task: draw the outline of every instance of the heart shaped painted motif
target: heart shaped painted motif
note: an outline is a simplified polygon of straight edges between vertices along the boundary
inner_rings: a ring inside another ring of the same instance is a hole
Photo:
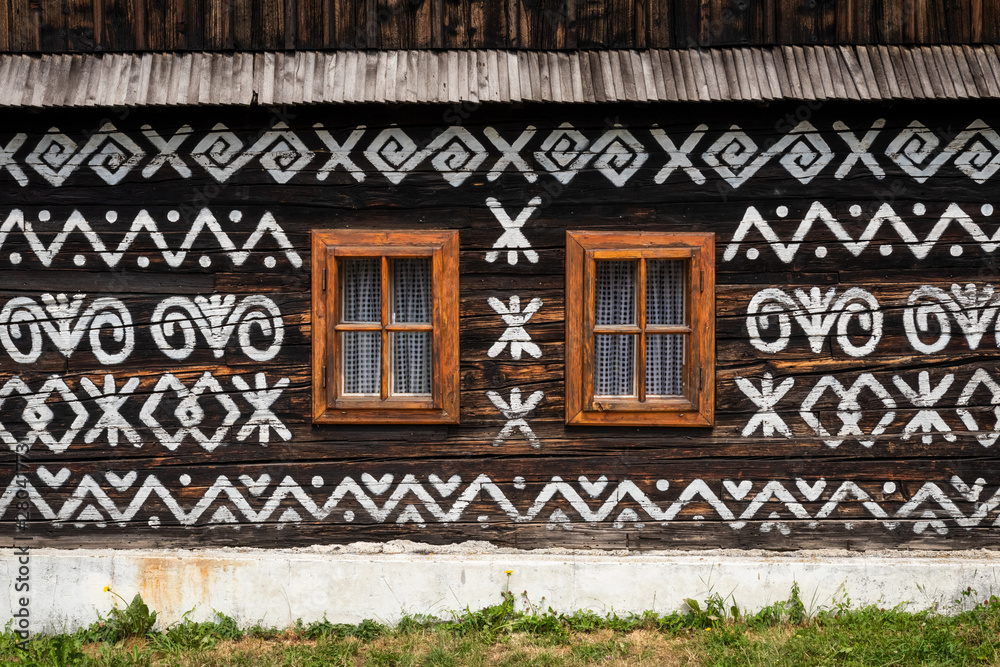
[[[823,492],[826,486],[826,481],[822,478],[811,486],[802,479],[796,479],[796,486],[808,501],[815,501],[819,499]]]
[[[606,476],[601,475],[596,481],[592,482],[585,476],[582,475],[577,479],[583,489],[591,498],[595,498],[601,495],[607,485],[608,480]]]
[[[380,495],[386,492],[390,487],[394,478],[391,474],[387,473],[377,480],[374,477],[367,473],[363,473],[361,479],[365,486],[375,495]]]
[[[751,480],[744,480],[738,484],[737,484],[731,480],[724,480],[723,485],[727,492],[736,500],[743,500],[750,491],[753,484]]]
[[[36,471],[38,478],[44,483],[51,488],[58,488],[71,476],[71,471],[67,468],[62,468],[56,475],[52,475],[44,466],[39,466]]]
[[[246,486],[252,496],[257,497],[261,495],[266,489],[270,483],[271,479],[269,474],[264,473],[256,480],[245,474],[239,477],[240,482]]]
[[[428,479],[441,496],[442,498],[446,498],[452,494],[457,489],[461,482],[460,476],[456,475],[451,476],[447,482],[442,481],[440,477],[435,474],[429,474]]]
[[[123,492],[130,488],[137,478],[137,471],[131,471],[123,477],[120,477],[116,474],[112,472],[106,472],[105,475],[106,480],[111,484],[113,488],[119,492]]]

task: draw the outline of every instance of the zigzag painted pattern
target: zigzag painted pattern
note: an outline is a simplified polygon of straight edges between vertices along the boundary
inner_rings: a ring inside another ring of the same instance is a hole
[[[177,248],[171,248],[160,226],[146,210],[139,211],[129,225],[127,232],[114,244],[105,240],[107,235],[121,236],[118,213],[114,210],[106,212],[104,222],[100,223],[101,234],[94,230],[95,225],[78,211],[73,211],[59,230],[53,233],[49,244],[45,245],[37,230],[36,223],[25,216],[21,209],[13,209],[0,225],[0,250],[20,235],[38,260],[46,267],[50,267],[71,234],[82,235],[109,269],[117,267],[128,250],[141,238],[147,238],[153,243],[167,265],[172,268],[180,267],[196,245],[203,252],[217,249],[237,267],[243,266],[261,241],[267,237],[278,246],[279,251],[269,251],[260,263],[270,270],[278,265],[277,255],[284,255],[286,261],[294,268],[300,268],[304,262],[270,212],[264,213],[242,247],[238,247],[218,219],[207,207],[198,212]],[[20,251],[13,251],[6,257],[11,265],[20,265],[24,259]],[[228,215],[228,221],[234,225],[242,221],[243,213],[233,209]],[[209,254],[199,254],[198,263],[205,269],[213,262]],[[48,224],[52,214],[46,210],[38,212],[38,223]],[[144,253],[135,259],[140,268],[148,267],[151,260]],[[181,213],[172,209],[166,216],[169,223],[177,223]],[[79,253],[72,258],[76,266],[85,266],[87,258]]]
[[[915,221],[905,222],[889,203],[882,204],[857,238],[853,237],[839,220],[819,201],[813,203],[787,243],[782,240],[775,228],[783,228],[786,224],[780,221],[790,213],[784,204],[775,209],[776,224],[769,223],[755,206],[749,207],[722,255],[722,262],[734,261],[741,247],[753,230],[757,231],[776,256],[783,263],[791,263],[796,257],[810,233],[825,227],[852,257],[857,257],[873,246],[883,257],[892,254],[897,246],[906,249],[918,260],[925,259],[948,230],[958,228],[985,253],[993,253],[1000,245],[1000,228],[995,229],[991,235],[968,213],[955,203],[950,204],[933,225],[923,240],[911,229]],[[898,246],[889,242],[875,243],[875,238],[884,228],[890,228],[896,235]],[[761,256],[758,244],[754,243],[744,251],[746,258],[752,261]],[[984,222],[994,213],[993,204],[986,203],[978,207]],[[813,254],[822,260],[830,250],[822,244],[811,248]],[[949,250],[953,258],[962,255],[965,250],[962,244],[951,244]],[[916,203],[911,210],[915,216],[923,216],[927,211],[925,204]],[[862,207],[855,204],[848,209],[852,218],[862,218]]]
[[[1000,136],[979,118],[945,141],[917,120],[896,134],[880,156],[871,148],[885,127],[885,119],[879,119],[857,133],[839,120],[824,136],[810,121],[802,121],[776,140],[753,137],[734,124],[707,146],[700,146],[710,128],[700,124],[687,136],[671,136],[655,125],[648,130],[630,129],[616,123],[590,138],[567,121],[543,135],[529,124],[511,141],[489,126],[478,134],[463,126],[448,126],[427,142],[418,142],[397,125],[378,130],[359,125],[338,140],[319,122],[309,131],[293,131],[283,122],[247,141],[219,122],[209,132],[196,133],[186,124],[166,137],[144,124],[141,135],[121,132],[110,121],[79,143],[54,126],[30,148],[27,133],[18,133],[0,144],[0,171],[6,170],[21,187],[29,185],[31,171],[54,188],[62,186],[76,173],[85,169],[111,186],[141,167],[141,177],[149,179],[162,169],[170,169],[183,178],[192,178],[192,164],[222,184],[254,162],[277,183],[283,184],[300,177],[323,181],[340,169],[358,182],[377,172],[393,185],[401,182],[420,165],[428,163],[450,185],[457,188],[482,169],[490,182],[508,174],[533,183],[544,173],[566,185],[583,169],[593,169],[617,187],[623,187],[652,156],[665,160],[653,178],[658,185],[675,173],[700,185],[707,183],[706,172],[712,171],[733,188],[739,188],[772,160],[803,185],[837,162],[834,177],[842,180],[855,170],[865,170],[877,179],[885,178],[887,160],[921,184],[948,164],[977,184],[990,180],[1000,168]],[[326,160],[309,171],[304,170],[318,158]],[[542,143],[530,149],[538,133]]]
[[[427,525],[473,520],[466,513],[473,501],[492,503],[495,514],[478,514],[474,519],[483,525],[498,521],[520,523],[543,521],[552,529],[572,530],[575,525],[611,522],[615,528],[644,529],[649,522],[666,526],[677,519],[682,509],[690,503],[706,503],[732,530],[743,530],[751,520],[761,521],[757,530],[788,535],[792,529],[815,530],[822,520],[836,520],[837,507],[846,502],[862,505],[867,514],[864,519],[875,519],[890,532],[900,528],[902,519],[918,534],[930,529],[941,535],[956,527],[968,530],[982,525],[1000,527],[1000,486],[983,502],[979,502],[988,483],[979,477],[971,486],[955,475],[949,483],[927,481],[909,498],[902,494],[893,480],[880,483],[817,480],[728,480],[711,484],[699,478],[675,487],[662,478],[646,491],[630,479],[612,483],[603,475],[593,481],[582,475],[571,482],[554,475],[533,498],[524,498],[525,480],[518,477],[509,485],[497,484],[485,473],[466,483],[456,474],[445,480],[432,473],[423,480],[412,474],[396,475],[342,477],[334,486],[316,474],[307,486],[287,475],[275,484],[266,472],[256,479],[243,474],[235,481],[221,474],[193,504],[183,502],[156,475],[148,474],[139,484],[139,472],[84,474],[61,505],[47,501],[45,488],[58,489],[70,482],[71,470],[64,468],[53,474],[40,465],[31,480],[25,475],[14,475],[0,498],[0,520],[6,515],[20,522],[27,513],[60,524],[107,526],[110,522],[123,525],[140,515],[160,511],[181,526],[278,523],[317,521],[344,523],[363,522]],[[164,523],[158,514],[145,519],[153,529]],[[186,472],[177,477],[181,487],[190,485],[192,479]],[[845,521],[848,529],[858,517]],[[959,505],[972,506],[965,513]]]

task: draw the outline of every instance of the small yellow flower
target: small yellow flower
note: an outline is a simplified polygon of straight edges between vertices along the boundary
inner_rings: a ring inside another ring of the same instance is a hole
[[[108,585],[103,588],[104,592],[106,592],[110,591],[110,585]]]
[[[509,575],[513,573],[513,570],[505,570],[504,572]]]

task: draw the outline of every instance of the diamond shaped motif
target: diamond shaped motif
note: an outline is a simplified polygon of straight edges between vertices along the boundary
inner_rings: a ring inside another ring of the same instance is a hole
[[[623,187],[628,181],[648,159],[649,155],[642,143],[635,138],[630,132],[619,125],[615,125],[613,129],[609,130],[596,140],[590,149],[591,153],[597,155],[594,165],[597,169],[602,174],[617,187]]]
[[[220,444],[240,415],[240,411],[233,400],[226,394],[221,385],[209,372],[205,372],[192,388],[188,389],[178,378],[171,374],[166,374],[160,378],[140,412],[140,418],[154,433],[162,445],[173,451],[189,436],[195,440],[207,451],[211,452]],[[227,411],[222,422],[209,437],[199,428],[206,415],[199,401],[207,391]],[[179,400],[173,415],[181,427],[172,434],[160,424],[154,414],[165,394],[172,391]]]
[[[783,154],[779,161],[789,174],[804,184],[809,182],[817,175],[834,159],[834,155],[825,141],[818,133],[803,133],[800,138]]]
[[[428,147],[429,151],[438,151],[430,163],[440,172],[448,183],[454,187],[459,186],[480,167],[488,155],[484,147],[468,130],[460,126],[454,126],[449,128],[434,139]]]
[[[405,178],[408,172],[427,156],[424,151],[418,152],[416,143],[401,129],[394,126],[381,131],[364,152],[366,158],[388,179],[396,185]]]
[[[908,174],[921,183],[927,180],[930,176],[934,175],[950,155],[944,151],[935,159],[931,157],[940,145],[940,140],[935,133],[918,121],[913,121],[892,140],[886,150],[886,154]]]
[[[32,151],[26,156],[25,161],[30,166],[41,176],[52,185],[58,187],[74,172],[78,165],[72,158],[77,152],[78,144],[53,126],[42,138]]]
[[[955,164],[958,169],[978,183],[983,183],[994,175],[1000,168],[1000,136],[992,129],[980,130],[979,135],[986,143],[981,140],[977,139],[968,146],[955,158]]]
[[[733,187],[738,187],[751,177],[763,163],[759,161],[752,161],[759,151],[758,145],[744,132],[735,124],[731,129],[715,140],[702,156],[706,163],[710,166]]]
[[[272,178],[279,183],[286,183],[303,169],[312,159],[314,154],[302,141],[296,134],[287,129],[287,125],[283,123],[278,123],[273,130],[264,134],[254,146],[251,152],[257,153],[267,148],[260,158],[260,162]]]
[[[566,184],[570,182],[580,170],[584,168],[594,156],[594,153],[586,150],[589,142],[583,134],[577,130],[569,122],[565,122],[546,137],[539,150],[535,152],[536,161],[547,170],[561,183]]]
[[[114,185],[120,182],[145,157],[145,152],[129,137],[125,134],[117,131],[113,124],[107,123],[101,129],[99,133],[94,134],[80,153],[80,158],[91,156],[87,163],[100,178],[110,185]]]
[[[214,178],[219,182],[225,182],[244,166],[253,158],[253,154],[249,152],[244,152],[244,145],[237,135],[231,131],[222,123],[218,123],[201,140],[192,152],[193,159],[200,165]]]

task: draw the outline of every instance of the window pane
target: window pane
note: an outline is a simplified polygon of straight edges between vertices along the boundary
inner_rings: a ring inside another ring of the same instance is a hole
[[[343,362],[344,394],[352,394],[379,395],[381,378],[381,332],[341,332]]]
[[[432,312],[432,263],[430,258],[402,258],[391,260],[390,265],[393,295],[393,322],[406,323],[430,323]]]
[[[636,335],[596,335],[595,396],[626,396],[635,395],[635,347]]]
[[[360,259],[339,259],[337,267],[341,277],[341,293],[343,305],[343,322],[381,322],[381,260],[377,258],[362,258]]]
[[[637,262],[633,261],[596,261],[595,324],[602,325],[635,324],[635,279]]]
[[[646,356],[646,395],[681,395],[683,391],[683,376],[685,335],[649,335],[647,339]]]
[[[432,332],[396,332],[391,335],[393,359],[392,394],[431,394],[432,350]]]
[[[686,260],[648,260],[646,266],[647,285],[646,306],[647,324],[685,324],[684,307]]]

